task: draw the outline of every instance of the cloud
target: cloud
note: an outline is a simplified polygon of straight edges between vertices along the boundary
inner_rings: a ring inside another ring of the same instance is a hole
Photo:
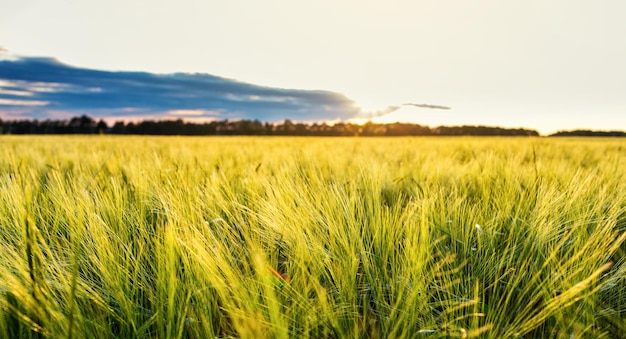
[[[406,103],[401,106],[413,106],[421,108],[438,109],[442,109],[447,110],[451,109],[450,107],[438,105],[425,104],[407,103]]]
[[[258,119],[264,121],[279,121],[286,119],[299,121],[308,120],[347,120],[361,113],[353,101],[341,94],[328,91],[285,89],[260,86],[206,74],[177,73],[173,74],[155,74],[143,72],[115,72],[72,67],[51,58],[22,57],[11,59],[0,59],[0,118],[6,118],[8,111],[15,112],[18,107],[22,117],[43,119],[52,116],[51,112],[63,112],[113,118],[124,118],[130,115],[152,117],[201,117],[217,119]]]
[[[359,119],[370,119],[386,115],[394,112],[401,108],[401,106],[396,105],[392,105],[379,110],[366,112],[361,112],[360,116],[356,118]]]
[[[167,112],[167,114],[175,116],[188,117],[201,117],[199,116],[208,117],[219,117],[221,113],[222,112],[216,111],[214,111],[197,109],[195,110],[172,110]]]
[[[426,104],[406,103],[400,105],[392,105],[387,107],[380,110],[373,111],[369,112],[362,112],[356,119],[370,119],[384,116],[395,112],[400,109],[404,106],[412,106],[421,108],[434,109],[443,109],[447,110],[452,108],[446,106]]]
[[[22,100],[10,99],[0,98],[0,107],[5,106],[45,106],[49,104],[50,103],[46,101],[32,100]]]
[[[33,94],[32,92],[19,90],[3,89],[5,88],[0,87],[0,95],[5,94],[3,95],[22,96],[32,96]]]

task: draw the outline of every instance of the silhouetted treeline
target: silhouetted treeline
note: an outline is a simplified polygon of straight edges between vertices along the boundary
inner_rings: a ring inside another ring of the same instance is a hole
[[[277,135],[300,136],[428,136],[432,135],[447,136],[473,135],[478,136],[538,136],[538,131],[523,129],[509,129],[497,127],[479,126],[456,126],[452,127],[442,126],[434,128],[417,124],[400,123],[384,124],[368,123],[361,125],[350,123],[337,123],[333,124],[317,123],[310,124],[298,123],[287,120],[281,123],[275,124],[253,120],[243,120],[231,121],[225,120],[202,123],[193,123],[180,120],[166,120],[156,121],[148,120],[137,123],[118,121],[112,126],[108,126],[104,120],[96,121],[88,116],[84,115],[70,120],[36,120],[0,121],[0,134],[131,134],[144,135]]]
[[[4,121],[0,119],[0,134],[85,134],[106,133],[108,129],[107,123],[102,120],[97,122],[89,116],[84,115],[79,117],[75,117],[69,120],[24,120]]]
[[[559,131],[555,133],[550,135],[551,136],[559,137],[562,136],[574,136],[597,137],[626,137],[626,132],[622,131],[603,131],[581,130],[575,130],[571,131]]]

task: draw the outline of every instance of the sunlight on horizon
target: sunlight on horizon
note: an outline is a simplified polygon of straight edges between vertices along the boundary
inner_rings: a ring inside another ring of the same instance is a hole
[[[397,109],[387,114],[376,116],[370,118],[365,116],[356,117],[349,120],[349,122],[359,124],[364,124],[368,122],[384,124],[395,123],[407,123],[432,126],[460,124],[459,120],[454,118],[450,111],[442,110],[436,110],[425,108],[420,108],[416,107],[399,105]],[[376,110],[369,111],[369,112],[384,111],[380,107]]]
[[[5,0],[0,7],[0,59],[5,67],[0,82],[20,80],[71,84],[75,87],[28,87],[23,83],[0,86],[0,117],[49,118],[59,110],[115,116],[127,115],[121,108],[132,106],[142,109],[134,115],[147,116],[180,110],[171,116],[187,118],[207,115],[193,110],[223,111],[217,119],[256,119],[273,122],[287,119],[294,121],[340,121],[405,122],[433,126],[462,124],[533,128],[545,133],[572,128],[625,130],[624,88],[626,49],[620,43],[626,24],[623,19],[626,3],[617,1],[564,3],[560,2],[502,2],[486,1],[450,3],[400,0],[393,3],[365,0],[299,2],[280,0],[257,2],[199,1],[159,2],[140,0],[129,3],[119,0],[79,2],[55,0],[41,1]],[[387,108],[409,102],[452,105],[453,112],[405,106],[392,113]],[[28,72],[28,62],[45,63],[53,69],[71,65],[72,72]],[[98,69],[96,74],[117,79],[114,83],[98,78],[89,84],[69,75]],[[192,90],[202,75],[211,75],[216,84]],[[141,85],[160,90],[152,95],[141,90]],[[116,92],[116,101],[106,97]],[[13,65],[7,60],[27,62]]]

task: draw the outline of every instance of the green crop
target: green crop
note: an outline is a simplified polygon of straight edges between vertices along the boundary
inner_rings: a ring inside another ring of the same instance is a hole
[[[446,338],[626,337],[626,153],[626,141],[618,139],[474,138],[337,138],[219,137],[3,136],[0,141],[0,338],[196,338],[231,337],[254,338]]]

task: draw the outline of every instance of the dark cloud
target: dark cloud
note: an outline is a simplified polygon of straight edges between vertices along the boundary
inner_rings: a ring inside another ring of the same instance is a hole
[[[177,73],[173,74],[155,74],[143,72],[114,72],[72,67],[51,58],[34,58],[0,59],[0,116],[18,113],[24,118],[45,118],[59,113],[86,114],[111,117],[140,116],[163,118],[167,116],[178,117],[203,117],[222,119],[257,119],[265,121],[279,121],[284,119],[303,120],[318,120],[349,119],[358,115],[359,110],[352,101],[343,95],[327,91],[298,90],[264,87],[206,74]]]

